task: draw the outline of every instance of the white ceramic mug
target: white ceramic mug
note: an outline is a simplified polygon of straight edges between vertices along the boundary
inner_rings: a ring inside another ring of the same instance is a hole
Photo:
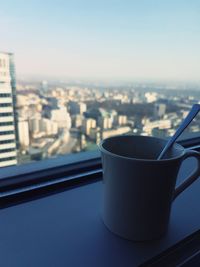
[[[194,181],[197,179],[200,173],[200,154],[195,151],[186,151],[181,145],[174,144],[167,155],[167,159],[155,160],[166,143],[166,140],[152,137],[124,135],[104,139],[99,145],[102,157],[103,171],[103,220],[106,226],[113,232],[125,238],[138,241],[145,240],[150,240],[160,238],[166,232],[168,225],[171,206],[173,200]],[[179,187],[175,189],[178,172],[183,161],[189,157],[195,157],[198,162],[198,167]]]

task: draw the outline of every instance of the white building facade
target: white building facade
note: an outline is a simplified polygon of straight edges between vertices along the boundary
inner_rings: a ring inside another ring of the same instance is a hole
[[[29,131],[29,126],[28,121],[22,120],[21,119],[18,123],[19,140],[20,145],[22,148],[26,148],[26,149],[28,148],[30,144]]]
[[[13,64],[13,55],[9,53],[0,52],[0,167],[4,167],[18,164],[17,163],[17,158],[16,139],[15,116],[14,106],[13,99],[13,84],[15,84],[13,73]]]

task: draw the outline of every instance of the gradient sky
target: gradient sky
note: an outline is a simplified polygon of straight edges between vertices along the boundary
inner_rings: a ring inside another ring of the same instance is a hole
[[[0,51],[10,51],[15,53],[15,57],[17,74],[47,75],[61,77],[123,79],[159,79],[200,80],[200,0],[90,0],[75,0],[71,1],[65,0],[50,1],[46,0],[7,0],[0,3]]]

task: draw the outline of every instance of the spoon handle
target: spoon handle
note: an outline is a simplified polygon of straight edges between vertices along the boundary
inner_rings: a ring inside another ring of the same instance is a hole
[[[194,118],[198,113],[200,110],[200,105],[198,104],[194,104],[191,110],[181,124],[173,136],[169,140],[164,148],[160,154],[157,159],[158,160],[162,159],[167,150],[169,149],[176,140],[181,134]]]

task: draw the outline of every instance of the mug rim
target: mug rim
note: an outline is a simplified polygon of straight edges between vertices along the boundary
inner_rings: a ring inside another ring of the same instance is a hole
[[[119,137],[131,137],[142,138],[155,139],[163,141],[167,141],[166,139],[150,136],[135,135],[129,134],[125,134],[127,135],[117,135],[106,138],[100,141],[99,145],[98,146],[101,152],[103,152],[111,156],[112,156],[128,160],[140,161],[147,162],[164,162],[176,160],[182,158],[185,152],[185,148],[179,144],[175,142],[173,145],[173,147],[177,147],[182,153],[181,152],[179,156],[171,157],[173,158],[161,159],[146,159],[124,156],[111,152],[103,147],[103,145],[106,141],[111,139],[115,139]]]

